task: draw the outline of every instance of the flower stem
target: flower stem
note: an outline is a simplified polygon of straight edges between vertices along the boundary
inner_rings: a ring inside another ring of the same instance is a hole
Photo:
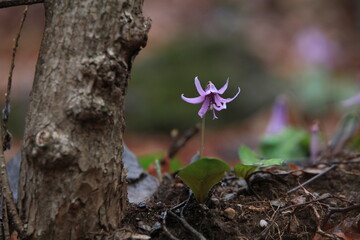
[[[203,156],[204,148],[204,143],[205,127],[205,120],[206,114],[205,114],[202,119],[201,129],[201,133],[200,148],[200,158],[204,157]]]

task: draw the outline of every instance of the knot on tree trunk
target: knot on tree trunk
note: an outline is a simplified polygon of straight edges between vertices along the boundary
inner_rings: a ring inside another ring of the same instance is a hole
[[[27,139],[25,146],[25,150],[27,158],[29,161],[41,168],[50,169],[62,169],[69,166],[73,164],[73,160],[78,156],[79,151],[69,139],[69,137],[63,134],[51,127],[47,127],[37,132],[34,136]]]
[[[106,123],[110,118],[113,114],[112,111],[109,107],[105,102],[103,98],[99,96],[95,96],[81,92],[75,92],[68,101],[67,107],[65,111],[66,111],[67,115],[78,121],[97,123]]]

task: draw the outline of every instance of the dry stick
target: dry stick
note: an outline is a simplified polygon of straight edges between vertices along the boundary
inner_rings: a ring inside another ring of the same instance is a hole
[[[4,1],[0,1],[0,8],[7,8],[16,6],[25,5],[30,5],[39,3],[43,3],[45,1],[43,0],[6,0]]]
[[[182,135],[178,136],[178,134],[173,134],[171,143],[168,151],[168,155],[169,159],[173,158],[182,147],[184,147],[187,142],[195,135],[199,132],[200,126],[198,125],[195,126],[185,131]]]
[[[360,209],[360,204],[355,204],[357,205],[348,206],[350,207],[340,208],[329,208],[328,211],[327,215],[325,216],[323,221],[321,225],[323,227],[327,222],[332,214],[342,212],[340,213],[345,213],[351,211],[355,209]]]
[[[15,59],[19,41],[21,33],[27,14],[28,10],[28,6],[26,6],[24,10],[23,15],[21,19],[20,24],[16,38],[14,40],[13,50],[12,53],[11,66],[9,72],[8,82],[7,87],[7,91],[5,95],[5,107],[8,108],[10,103],[10,96],[12,84],[12,79],[13,73],[15,66]],[[6,118],[4,122],[7,122],[8,118]]]
[[[180,203],[175,206],[170,208],[171,211],[173,211],[179,208],[183,208],[180,210],[183,211],[185,207],[186,207],[189,202],[191,198],[193,193],[191,189],[189,189],[188,198],[184,201]]]
[[[311,204],[311,203],[318,202],[324,200],[328,198],[333,198],[333,196],[331,195],[326,195],[316,199],[303,203],[292,205],[279,209],[277,209],[273,215],[269,224],[260,234],[256,239],[257,240],[263,239],[268,233],[273,225],[276,221],[280,215],[280,213],[281,213],[291,208],[295,208]]]
[[[3,199],[3,195],[1,190],[0,189],[0,193],[1,205],[0,207],[1,211],[1,216],[5,216],[4,215],[5,210],[4,209],[6,206]],[[3,232],[4,228],[4,219],[2,219],[4,218],[0,219],[0,239],[7,239],[4,236]],[[0,179],[0,185],[1,183],[1,177]]]
[[[296,187],[288,191],[287,194],[291,194],[291,193],[295,192],[301,188],[305,186],[319,178],[328,172],[336,168],[338,166],[334,164],[335,165],[333,165],[322,172],[316,175],[303,183]]]
[[[14,201],[13,201],[11,189],[9,185],[6,167],[5,163],[4,154],[2,147],[0,147],[0,171],[1,175],[2,191],[6,205],[8,212],[16,230],[22,235],[26,232],[25,231],[24,225],[18,214]],[[0,146],[2,146],[2,137],[3,135],[2,130],[0,127]]]
[[[189,203],[191,198],[193,194],[192,190],[190,188],[189,190],[189,194],[187,200],[185,200],[185,203],[182,207],[180,212],[180,216],[183,218],[184,218],[183,214],[185,209]]]
[[[175,240],[179,240],[179,239],[175,237],[175,236],[171,234],[169,230],[167,229],[166,224],[166,219],[168,211],[168,209],[165,213],[164,217],[163,218],[163,224],[162,226],[164,231],[168,236],[170,239]]]
[[[16,230],[22,235],[25,233],[24,225],[18,214],[14,201],[13,201],[11,189],[9,185],[6,167],[5,162],[3,146],[3,139],[7,133],[4,133],[2,128],[0,126],[0,161],[1,185],[2,189],[1,189],[6,206],[6,212],[3,214],[9,215],[13,223]],[[12,80],[12,76],[13,70],[15,65],[14,64],[16,52],[21,31],[28,11],[28,7],[26,6],[21,20],[19,29],[14,45],[10,72],[9,73],[8,86],[6,98],[6,104],[5,108],[9,106],[11,86]],[[4,122],[4,129],[6,132],[6,124],[7,118]]]
[[[6,204],[4,201],[2,205],[3,211],[3,225],[4,235],[4,239],[10,239],[10,231],[8,217],[7,209]]]
[[[3,144],[4,152],[6,149],[10,149],[10,146],[11,136],[7,129],[7,123],[9,118],[10,110],[10,99],[12,83],[12,79],[13,73],[15,66],[15,59],[19,41],[21,33],[27,14],[28,10],[28,6],[26,6],[24,10],[23,15],[21,19],[19,28],[17,34],[16,38],[14,39],[14,43],[12,51],[12,55],[11,64],[9,72],[7,87],[7,91],[5,95],[5,106],[3,112],[2,119],[3,117],[3,127],[4,131],[3,140]]]
[[[271,220],[267,227],[263,230],[255,240],[260,240],[265,238],[268,234],[268,233],[272,227],[279,216],[280,212],[279,210],[276,210],[274,214],[273,215],[272,222]]]
[[[325,195],[316,199],[311,200],[303,203],[296,204],[285,207],[279,210],[282,212],[283,212],[291,208],[295,208],[303,206],[308,205],[315,202],[319,202],[326,199],[331,198],[335,198],[335,197],[329,194],[323,194]]]
[[[171,211],[169,211],[170,215],[171,215],[178,219],[183,225],[183,226],[199,239],[202,240],[206,240],[206,238],[200,233],[191,226],[185,219],[186,218],[180,217]]]

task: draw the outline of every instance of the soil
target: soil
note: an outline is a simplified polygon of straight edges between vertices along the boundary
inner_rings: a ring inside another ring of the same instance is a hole
[[[328,160],[311,168],[303,168],[292,166],[284,168],[269,168],[255,173],[247,180],[235,178],[231,173],[213,187],[205,204],[198,204],[189,193],[189,188],[175,175],[165,175],[157,192],[149,202],[129,206],[128,213],[124,221],[124,231],[134,239],[195,239],[282,239],[286,240],[311,239],[360,239],[360,196],[359,192],[360,180],[360,160],[357,154],[340,157]],[[287,192],[307,180],[324,172],[334,165],[332,169],[302,188],[291,193]],[[185,220],[196,231],[190,231],[181,221]],[[186,205],[174,208],[177,205],[189,199]],[[196,235],[199,232],[202,236]],[[181,219],[181,210],[183,214]]]

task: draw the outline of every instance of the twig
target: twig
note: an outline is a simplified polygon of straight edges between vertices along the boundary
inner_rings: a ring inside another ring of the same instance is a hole
[[[174,217],[178,219],[183,225],[187,230],[188,230],[195,236],[199,239],[202,240],[206,240],[206,238],[199,232],[192,227],[185,219],[186,218],[180,217],[171,211],[169,211],[169,214]]]
[[[43,0],[6,0],[4,1],[0,1],[0,8],[7,8],[16,6],[25,5],[30,5],[39,3],[43,3],[45,1]]]
[[[328,164],[348,164],[356,163],[360,163],[360,158],[354,158],[349,160],[343,161],[332,161]],[[321,162],[318,164],[327,164],[326,162]]]
[[[182,208],[181,212],[182,211],[184,211],[182,210],[186,207],[190,200],[193,193],[191,189],[189,189],[188,198],[184,201],[169,209],[172,211],[173,211],[179,208]]]
[[[279,216],[280,212],[281,211],[276,210],[272,217],[272,218],[268,225],[260,234],[256,239],[257,240],[264,239],[268,234],[270,230],[276,221]]]
[[[189,194],[187,200],[185,201],[185,205],[181,208],[180,215],[180,216],[184,218],[183,214],[190,201],[190,200],[193,195],[193,194],[192,190],[189,190]]]
[[[334,164],[335,165],[333,165],[322,172],[316,175],[303,183],[296,187],[288,191],[287,194],[290,194],[295,192],[301,188],[305,186],[319,178],[328,172],[336,168],[338,166]]]
[[[280,213],[282,213],[289,209],[294,208],[300,207],[306,205],[308,205],[312,203],[324,200],[328,198],[332,198],[333,196],[329,194],[330,195],[325,195],[317,199],[312,200],[304,203],[292,205],[282,208],[278,208],[274,213],[271,218],[271,221],[269,221],[269,225],[264,229],[256,239],[257,240],[264,239],[264,238],[268,233],[272,227],[276,222],[279,217],[280,217]]]
[[[7,178],[6,168],[4,163],[3,152],[1,151],[0,161],[1,173],[2,190],[3,192],[4,198],[7,208],[8,212],[16,230],[21,233],[24,233],[25,228],[23,223],[18,214],[17,211],[15,204],[12,198],[12,194]]]
[[[11,189],[9,185],[6,167],[5,162],[3,149],[0,147],[0,166],[2,194],[3,194],[4,200],[6,204],[7,210],[13,223],[15,228],[20,234],[21,235],[25,234],[25,230],[24,225],[18,214],[14,201],[13,201]],[[0,146],[3,146],[2,145],[2,137],[3,135],[1,127],[0,130]]]
[[[167,235],[167,236],[173,240],[180,240],[177,238],[173,235],[171,233],[167,228],[166,225],[166,219],[168,212],[168,210],[167,210],[164,215],[163,219],[163,223],[162,227],[164,231]]]
[[[2,210],[3,218],[3,223],[2,221],[3,227],[4,239],[10,239],[10,231],[8,217],[7,209],[5,201],[3,199],[2,207],[1,205],[3,212]]]
[[[332,214],[342,212],[340,213],[345,213],[356,209],[360,209],[360,204],[355,204],[357,205],[348,206],[350,207],[340,208],[329,208],[328,211],[327,215],[324,218],[321,225],[322,227],[327,223],[329,219]]]
[[[264,181],[267,181],[272,183],[281,184],[287,185],[287,183],[281,178],[275,174],[271,172],[265,171],[259,170],[261,171],[257,171],[253,172],[246,177],[245,180],[247,184],[248,188],[248,191],[254,195],[258,200],[262,200],[260,196],[255,192],[253,186],[252,188],[253,183]],[[256,180],[255,182],[255,176],[260,174],[267,175],[268,175],[274,179],[268,179],[264,178],[260,180]]]
[[[194,126],[194,127],[187,130],[181,135],[179,136],[178,132],[176,131],[172,132],[172,139],[168,152],[168,156],[170,159],[175,156],[180,149],[185,146],[186,143],[195,135],[199,132],[200,126],[198,125]]]
[[[12,79],[13,73],[15,66],[15,59],[19,41],[21,33],[27,14],[28,10],[28,6],[26,6],[24,10],[23,15],[21,19],[19,28],[17,34],[16,38],[15,38],[13,47],[12,52],[11,66],[10,67],[8,80],[7,87],[7,91],[5,95],[5,106],[2,113],[3,125],[4,130],[3,141],[3,147],[4,151],[8,149],[10,149],[11,135],[8,130],[7,127],[7,123],[9,118],[10,110],[10,98],[12,83]]]
[[[316,199],[311,200],[307,202],[296,204],[285,207],[280,210],[282,212],[283,212],[291,208],[294,208],[303,206],[308,205],[312,203],[317,202],[330,198],[334,198],[335,197],[329,194],[323,194],[325,195]]]
[[[343,239],[335,235],[331,234],[329,234],[323,231],[321,226],[320,225],[320,219],[321,219],[320,215],[317,210],[314,206],[311,206],[311,208],[312,208],[316,218],[317,222],[317,228],[316,233],[324,237],[326,237],[326,239],[341,240]]]

